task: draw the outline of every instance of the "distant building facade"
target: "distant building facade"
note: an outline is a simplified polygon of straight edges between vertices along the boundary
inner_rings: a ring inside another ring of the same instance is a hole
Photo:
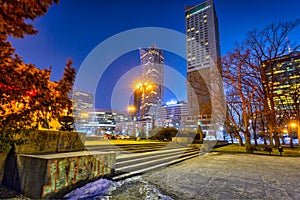
[[[70,94],[70,99],[72,100],[73,106],[73,116],[76,117],[74,118],[79,117],[80,113],[85,111],[90,110],[94,108],[94,98],[92,94],[87,92],[82,91],[77,89],[73,89],[71,93]]]
[[[100,109],[92,109],[92,110],[81,112],[75,124],[75,128],[77,132],[84,132],[88,134],[86,135],[96,135],[101,136],[106,133],[112,134],[112,133],[116,134],[121,132],[122,131],[117,128],[119,123],[120,124],[121,124],[130,120],[128,115],[124,113],[114,112],[110,110]]]
[[[187,103],[183,101],[173,101],[169,102],[165,102],[167,103],[163,105],[159,107],[158,107],[155,118],[155,126],[167,127],[174,127],[178,129],[179,129],[182,124],[182,117],[188,115],[189,112]]]

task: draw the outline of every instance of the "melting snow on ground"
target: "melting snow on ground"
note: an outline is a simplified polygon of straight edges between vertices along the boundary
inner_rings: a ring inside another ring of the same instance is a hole
[[[128,199],[132,199],[133,196],[136,199],[153,200],[158,199],[167,200],[171,200],[173,199],[160,193],[160,192],[155,186],[151,185],[139,176],[136,177],[130,178],[116,182],[110,180],[104,179],[100,179],[96,181],[87,184],[82,187],[76,189],[65,195],[64,197],[70,200],[87,199]]]

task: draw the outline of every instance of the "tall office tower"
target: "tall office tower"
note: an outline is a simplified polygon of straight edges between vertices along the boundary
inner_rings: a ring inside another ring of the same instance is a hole
[[[300,81],[300,52],[294,52],[272,60],[268,60],[264,61],[263,66],[265,70],[268,77],[269,82],[264,84],[269,84],[269,87],[273,87],[274,92],[274,96],[275,108],[278,110],[282,110],[286,111],[291,110],[295,110],[295,105],[300,103],[299,95]],[[291,112],[291,118],[293,114],[295,115],[296,113]]]
[[[150,118],[151,113],[150,109],[162,103],[163,99],[164,91],[164,56],[163,51],[159,49],[154,45],[146,49],[140,49],[140,56],[142,68],[142,76],[141,93],[142,91],[141,99],[142,103],[141,104],[141,116],[145,118]]]
[[[186,26],[186,31],[187,63],[187,82],[188,104],[191,115],[211,115],[212,113],[211,106],[212,108],[212,89],[215,85],[213,79],[218,76],[221,70],[216,67],[217,61],[220,56],[220,45],[218,25],[218,21],[214,7],[213,0],[208,0],[196,6],[188,6],[185,8]]]

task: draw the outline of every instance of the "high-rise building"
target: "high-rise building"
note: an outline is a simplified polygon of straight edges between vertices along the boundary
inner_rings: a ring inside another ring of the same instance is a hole
[[[284,110],[295,109],[294,106],[297,105],[293,102],[300,103],[299,95],[300,89],[300,52],[295,52],[272,60],[268,60],[263,63],[263,66],[266,72],[268,79],[268,83],[274,90],[274,99],[275,105],[277,110]]]
[[[75,117],[79,117],[80,113],[84,111],[90,110],[90,109],[94,108],[94,100],[93,95],[87,92],[82,91],[77,89],[73,89],[71,93],[70,94],[70,99],[72,100],[73,104],[73,116]]]
[[[213,84],[212,78],[220,74],[221,70],[215,67],[220,55],[220,45],[218,25],[218,21],[214,5],[213,0],[208,0],[196,6],[188,6],[185,8],[186,26],[186,31],[187,63],[187,82],[188,104],[191,115],[210,115],[212,111],[211,108],[211,96]]]
[[[137,96],[142,101],[140,109],[138,109],[140,112],[140,116],[146,118],[150,118],[151,114],[151,108],[161,104],[163,100],[164,92],[164,55],[162,50],[154,45],[146,49],[140,49],[140,56],[142,68],[142,79],[141,90],[138,90],[143,94]],[[145,88],[151,85],[151,89]]]

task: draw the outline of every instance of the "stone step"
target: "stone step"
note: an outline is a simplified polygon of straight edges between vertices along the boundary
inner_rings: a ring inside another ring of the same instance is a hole
[[[100,148],[104,147],[102,148],[117,147],[129,147],[127,146],[134,147],[139,147],[156,146],[165,146],[169,144],[170,143],[165,142],[161,143],[163,142],[153,143],[147,143],[131,144],[113,144],[108,141],[107,143],[96,145],[86,145],[87,148]]]
[[[141,175],[142,174],[148,172],[164,167],[181,162],[185,160],[193,158],[198,156],[199,155],[198,151],[197,153],[191,153],[188,155],[183,156],[185,157],[181,157],[176,159],[170,160],[166,160],[165,162],[157,163],[154,165],[147,166],[146,168],[139,168],[139,169],[123,173],[115,174],[115,176],[113,176],[112,180],[116,181],[121,180],[132,177],[133,176]]]
[[[187,152],[170,155],[161,155],[155,159],[147,159],[144,161],[138,163],[126,165],[119,168],[115,168],[115,172],[116,174],[119,172],[125,171],[125,172],[137,170],[141,168],[145,168],[150,166],[151,165],[155,165],[159,163],[159,164],[163,162],[168,162],[172,160],[178,159],[180,157],[184,157],[189,155],[198,153],[198,151],[189,151],[191,152]],[[117,162],[116,163],[117,165]]]
[[[87,147],[87,150],[92,151],[96,150],[99,151],[115,151],[123,153],[139,153],[146,152],[155,151],[166,148],[166,147],[169,149],[174,148],[178,148],[178,146],[174,145],[136,145],[124,145],[120,146],[114,145],[116,146],[112,145],[111,146],[107,146],[105,147],[101,146],[97,147]]]
[[[138,155],[133,154],[131,157],[118,156],[117,158],[116,165],[116,169],[123,166],[137,164],[135,163],[145,162],[149,160],[152,160],[161,158],[167,156],[179,155],[185,153],[186,149],[187,150],[189,149],[183,148],[181,149],[175,149],[156,151],[155,153],[149,152],[145,153],[141,153]]]

